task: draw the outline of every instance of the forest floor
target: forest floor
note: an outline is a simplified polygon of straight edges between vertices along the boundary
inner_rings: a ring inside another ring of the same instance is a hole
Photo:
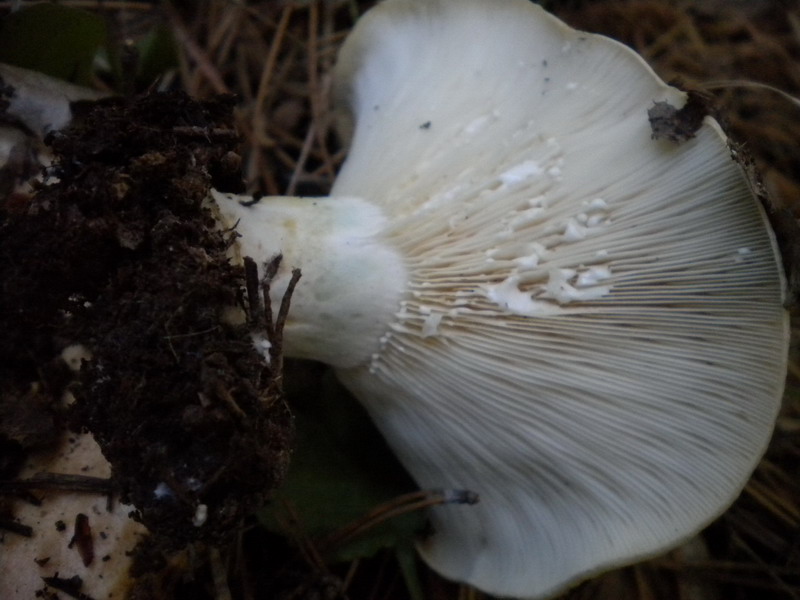
[[[154,169],[162,179],[152,185],[201,198],[212,183],[236,187],[234,172],[244,172],[243,192],[272,195],[325,195],[345,156],[334,132],[330,104],[330,76],[338,48],[357,18],[371,3],[358,0],[263,0],[246,3],[212,0],[188,7],[109,1],[102,10],[122,39],[142,37],[157,24],[169,27],[177,41],[179,66],[161,82],[162,87],[184,89],[191,98],[209,100],[200,106],[173,97],[172,106],[151,106],[149,115],[116,114],[113,104],[104,118],[130,123],[125,135],[142,145],[129,147],[122,159],[110,149],[121,142],[99,134],[99,124],[89,125],[79,138],[62,140],[60,150],[75,165],[85,164],[81,154],[102,148],[118,173],[120,163],[135,182],[138,168]],[[552,0],[544,5],[575,28],[607,35],[635,48],[664,80],[707,95],[730,137],[752,155],[780,224],[800,220],[800,4],[792,0]],[[726,513],[690,542],[663,556],[599,576],[566,593],[558,600],[800,600],[800,366],[795,335],[783,409],[771,445],[741,497]],[[330,565],[296,523],[278,536],[249,521],[233,541],[227,538],[221,555],[210,550],[219,539],[190,540],[173,531],[175,546],[194,541],[203,559],[183,560],[181,569],[195,571],[192,585],[165,587],[162,597],[388,600],[466,600],[486,597],[471,589],[445,581],[418,562],[412,571],[420,589],[408,589],[409,572],[391,548],[372,556]],[[214,330],[203,313],[167,319],[175,356],[189,356],[183,331],[203,331],[202,343],[217,348],[213,361],[186,367],[202,374],[202,392],[222,397],[237,384],[236,405],[227,413],[192,421],[179,405],[162,407],[190,434],[217,428],[221,436],[236,427],[237,410],[256,416],[260,425],[250,431],[272,440],[266,445],[251,441],[236,449],[221,445],[206,470],[235,462],[227,452],[267,456],[269,466],[256,474],[231,472],[218,482],[217,502],[232,521],[219,521],[220,530],[265,500],[260,492],[281,480],[293,431],[274,372],[260,370],[243,346],[246,330],[227,337]],[[85,295],[97,295],[89,280],[96,273],[125,263],[107,250],[108,235],[134,249],[143,230],[164,228],[163,234],[186,239],[185,251],[169,271],[196,272],[197,260],[203,261],[203,278],[191,281],[181,293],[167,292],[158,268],[169,261],[166,254],[152,254],[147,270],[121,270],[113,314],[103,314],[104,323],[130,322],[131,306],[149,302],[160,315],[178,314],[188,294],[202,295],[204,302],[231,303],[236,289],[248,283],[224,267],[225,236],[204,237],[203,214],[173,201],[166,214],[143,214],[122,203],[113,226],[101,220],[78,224],[95,246],[73,250],[84,259],[78,272],[64,266],[60,276],[86,279]],[[109,420],[109,404],[122,413],[153,389],[133,389],[122,399],[107,389],[92,389],[82,414],[84,423]],[[300,395],[323,385],[325,374],[316,366],[288,361],[283,378],[288,407]],[[148,450],[175,431],[165,424],[158,439],[144,439],[140,448],[119,442],[131,433],[127,427],[102,434],[136,468]],[[108,358],[121,373],[129,356],[119,344],[120,328],[92,325],[92,335],[105,341]],[[213,123],[219,137],[200,142],[172,116],[178,104],[199,123]],[[195,167],[177,168],[188,156],[170,154],[176,142],[201,146],[211,173]],[[143,324],[162,318],[145,312],[124,330],[125,342],[144,353]],[[174,137],[155,143],[142,137],[156,115],[164,116],[157,125]],[[51,366],[41,377],[50,388],[64,390],[68,376]],[[118,192],[121,179],[106,182],[98,171],[94,190],[105,199]],[[784,246],[789,273],[798,272],[798,240],[785,239]],[[185,381],[153,382],[155,386],[185,394]],[[176,515],[150,514],[150,525],[159,528]],[[235,94],[235,106],[210,100],[220,94]],[[199,246],[218,249],[219,255],[197,257]],[[145,423],[149,415],[131,410],[126,417]],[[127,498],[145,501],[129,483]],[[165,358],[131,355],[144,363]],[[53,435],[51,419],[44,431],[29,435]],[[134,287],[151,295],[126,296]],[[228,585],[214,575],[228,572]],[[31,376],[29,363],[20,382]],[[247,394],[238,382],[250,381]],[[149,478],[142,489],[153,490]],[[89,257],[103,256],[102,264]]]

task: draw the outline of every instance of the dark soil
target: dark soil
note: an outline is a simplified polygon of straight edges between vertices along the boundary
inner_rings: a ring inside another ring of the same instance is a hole
[[[27,451],[52,443],[65,422],[92,431],[113,468],[112,484],[124,501],[136,505],[140,519],[168,551],[197,540],[220,546],[230,540],[254,509],[264,504],[287,470],[294,423],[281,394],[279,348],[273,348],[273,370],[253,348],[250,327],[264,324],[260,311],[242,324],[229,324],[224,317],[233,307],[248,312],[244,269],[229,262],[227,252],[236,234],[219,230],[204,201],[211,186],[231,192],[241,190],[239,139],[232,125],[233,99],[226,97],[200,103],[179,92],[100,103],[81,123],[48,139],[57,160],[52,177],[28,202],[0,206],[0,332],[0,480],[12,479]],[[82,365],[76,382],[59,356],[63,348],[82,343],[93,356]],[[59,398],[69,386],[77,401],[69,410],[60,409]]]

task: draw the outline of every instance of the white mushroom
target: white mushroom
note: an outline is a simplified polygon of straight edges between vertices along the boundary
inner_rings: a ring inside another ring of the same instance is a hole
[[[28,600],[43,596],[41,590],[54,590],[46,585],[46,578],[69,579],[78,575],[81,580],[80,592],[90,599],[123,598],[133,585],[129,572],[133,559],[130,554],[147,531],[145,527],[128,516],[134,508],[116,501],[109,503],[108,497],[99,493],[57,490],[44,492],[36,491],[34,495],[41,499],[40,506],[21,500],[14,504],[14,516],[22,524],[32,527],[31,537],[7,534],[0,539],[0,598]],[[71,434],[66,434],[54,452],[37,452],[28,460],[20,476],[24,479],[34,478],[41,472],[109,478],[111,468],[93,437],[89,434]],[[81,533],[75,530],[81,520],[88,528]]]
[[[94,90],[80,86],[34,71],[0,63],[0,82],[8,87],[1,92],[8,103],[5,111],[11,118],[16,119],[33,133],[42,138],[49,132],[64,128],[70,123],[73,114],[71,102],[98,100],[105,95]]]
[[[329,199],[268,198],[249,208],[219,193],[215,197],[229,222],[239,221],[241,252],[263,262],[280,250],[285,268],[273,288],[279,298],[293,266],[304,271],[285,330],[286,353],[328,362],[363,404],[421,488],[469,488],[481,497],[477,506],[441,506],[430,513],[434,534],[418,543],[423,559],[444,575],[501,596],[543,598],[596,572],[657,554],[688,538],[717,516],[737,497],[768,443],[782,394],[788,335],[781,266],[768,224],[717,124],[707,117],[694,138],[682,144],[652,140],[646,111],[657,101],[681,107],[686,95],[662,82],[632,50],[605,38],[574,31],[526,0],[386,0],[363,17],[341,51],[336,74],[338,95],[353,114],[352,147]]]

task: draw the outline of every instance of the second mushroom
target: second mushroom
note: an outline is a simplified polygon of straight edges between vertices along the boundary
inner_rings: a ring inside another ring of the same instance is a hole
[[[362,18],[340,52],[335,78],[338,102],[352,117],[350,152],[329,198],[265,198],[252,207],[248,198],[215,194],[221,213],[239,228],[241,253],[262,263],[281,251],[284,265],[272,288],[281,297],[293,266],[303,269],[285,332],[285,353],[328,363],[361,402],[422,489],[470,489],[481,498],[475,506],[443,506],[431,510],[432,534],[418,543],[421,556],[440,573],[499,596],[545,598],[597,572],[663,552],[705,527],[737,497],[768,444],[782,395],[788,340],[782,268],[767,220],[719,126],[708,116],[693,138],[683,143],[652,139],[647,110],[657,102],[682,107],[686,94],[663,83],[635,53],[613,40],[574,31],[527,0],[385,0]]]

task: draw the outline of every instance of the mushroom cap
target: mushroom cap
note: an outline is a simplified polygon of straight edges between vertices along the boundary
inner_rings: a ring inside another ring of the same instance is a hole
[[[764,215],[716,122],[707,117],[693,139],[681,144],[652,139],[646,111],[657,101],[682,106],[686,95],[662,82],[637,54],[613,40],[572,30],[527,0],[387,0],[363,16],[342,49],[336,71],[337,97],[351,109],[354,125],[350,151],[332,195],[361,197],[383,208],[389,220],[382,237],[404,256],[409,280],[404,298],[369,364],[337,370],[342,381],[360,399],[420,487],[470,489],[481,497],[476,506],[443,506],[430,511],[434,534],[418,543],[423,559],[444,575],[501,596],[544,598],[596,572],[660,553],[692,535],[721,513],[737,497],[768,443],[782,396],[788,341],[788,317],[783,307],[784,281],[775,244]]]
[[[129,517],[134,507],[115,501],[111,506],[106,495],[63,490],[35,493],[41,500],[40,506],[21,500],[15,503],[14,516],[22,524],[32,527],[32,537],[6,534],[0,541],[0,598],[25,600],[41,597],[41,589],[49,589],[42,578],[57,577],[67,579],[77,576],[83,580],[80,591],[90,598],[124,598],[134,585],[129,570],[133,561],[131,553],[147,532],[144,526]],[[42,472],[82,475],[108,478],[112,469],[92,435],[68,433],[52,452],[39,452],[30,457],[21,474],[21,478],[33,477]],[[87,551],[81,551],[81,544],[72,542],[72,536],[79,537],[75,529],[76,517],[84,514],[90,530],[83,538],[90,538]]]
[[[72,84],[57,78],[35,71],[0,63],[0,81],[8,87],[7,96],[8,106],[4,111],[17,119],[36,134],[42,137],[49,132],[67,127],[72,118],[71,103],[84,100],[98,100],[105,95],[92,89]]]

